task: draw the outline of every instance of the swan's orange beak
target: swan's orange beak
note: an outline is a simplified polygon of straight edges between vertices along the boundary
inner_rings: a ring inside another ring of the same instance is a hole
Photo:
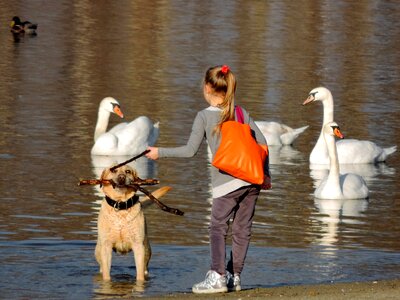
[[[333,130],[334,133],[336,137],[341,138],[339,139],[343,139],[344,137],[344,136],[341,132],[339,128],[340,127],[335,127]]]
[[[114,113],[117,114],[120,118],[124,118],[123,112],[122,112],[121,108],[117,105],[115,105],[113,109]]]
[[[315,99],[314,94],[310,94],[306,100],[304,101],[302,105],[305,105],[314,101]]]

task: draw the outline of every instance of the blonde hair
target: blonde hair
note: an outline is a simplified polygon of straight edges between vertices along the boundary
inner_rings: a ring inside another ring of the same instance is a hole
[[[236,88],[236,80],[235,76],[228,66],[224,65],[220,65],[209,68],[206,72],[204,80],[204,84],[208,85],[212,88],[214,92],[223,96],[223,102],[219,106],[222,110],[220,119],[218,123],[214,129],[214,133],[219,133],[223,123],[226,121],[233,120],[235,119],[235,112],[234,99]]]

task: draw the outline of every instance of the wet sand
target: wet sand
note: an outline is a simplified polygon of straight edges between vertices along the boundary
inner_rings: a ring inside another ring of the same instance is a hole
[[[289,286],[268,288],[246,289],[239,292],[234,292],[228,293],[201,295],[189,293],[182,293],[170,294],[159,297],[143,297],[149,299],[228,299],[226,300],[235,299],[282,299],[280,300],[289,299],[301,300],[312,299],[332,300],[347,299],[400,299],[400,280],[386,280],[384,281],[361,282],[345,283],[338,283],[314,285],[309,285]]]

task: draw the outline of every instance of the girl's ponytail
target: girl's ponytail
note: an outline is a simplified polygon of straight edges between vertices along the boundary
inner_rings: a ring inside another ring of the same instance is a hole
[[[236,79],[234,75],[230,69],[226,64],[222,66],[216,66],[208,69],[206,73],[205,80],[205,84],[209,84],[215,92],[223,95],[223,102],[219,106],[222,111],[220,120],[214,129],[214,133],[219,133],[222,125],[225,121],[234,120],[235,118],[234,99],[236,88]]]

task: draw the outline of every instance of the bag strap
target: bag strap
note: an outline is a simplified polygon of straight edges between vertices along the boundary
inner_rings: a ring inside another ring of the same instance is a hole
[[[244,117],[242,109],[239,105],[236,105],[235,108],[236,115],[237,117],[237,121],[243,124],[244,122]]]

